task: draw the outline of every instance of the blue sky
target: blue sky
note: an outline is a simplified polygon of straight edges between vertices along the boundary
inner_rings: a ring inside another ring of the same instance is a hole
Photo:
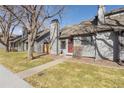
[[[84,20],[87,20],[93,18],[96,14],[97,16],[97,7],[99,6],[95,5],[79,5],[81,6],[77,5],[72,5],[70,6],[66,6],[65,12],[62,23],[61,24],[62,27],[68,25],[79,23]],[[119,8],[124,7],[124,5],[106,5],[106,12],[108,12],[114,9],[115,9]]]
[[[62,22],[60,22],[60,24],[61,28],[65,26],[70,25],[77,24],[84,20],[87,20],[93,18],[96,14],[97,16],[97,9],[98,5],[67,5],[69,6],[65,6],[65,10],[63,15]],[[124,5],[106,5],[106,12],[108,12],[114,9],[115,9],[119,8],[124,7]],[[17,34],[21,34],[21,29],[16,29],[14,33]]]

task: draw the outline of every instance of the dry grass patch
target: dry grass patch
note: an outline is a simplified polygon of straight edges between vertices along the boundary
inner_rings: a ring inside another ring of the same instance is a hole
[[[46,63],[52,61],[53,59],[50,55],[40,56],[42,57],[29,61],[28,59],[27,61],[26,55],[27,57],[27,52],[13,52],[7,53],[2,50],[0,50],[0,63],[4,65],[6,67],[10,69],[11,71],[15,72],[19,72],[33,67]]]
[[[44,71],[27,78],[25,80],[35,87],[46,88],[44,87],[53,88],[58,88],[58,87],[67,88],[84,87],[82,88],[89,87],[87,88],[92,87],[108,87],[124,87],[124,70],[120,69],[114,69],[102,67],[93,66],[93,65],[72,62],[64,62],[64,63],[57,65]]]

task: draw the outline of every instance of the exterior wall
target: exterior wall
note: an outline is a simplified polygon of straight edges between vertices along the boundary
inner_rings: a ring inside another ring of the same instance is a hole
[[[119,48],[118,47],[118,37],[117,33],[116,33],[112,31],[113,32],[109,32],[97,33],[96,38],[96,58],[99,59],[105,59],[114,60],[118,59]]]
[[[41,48],[38,48],[38,44],[39,46],[38,42],[35,41],[34,46],[34,51],[37,52],[39,51],[37,50]]]
[[[43,47],[43,42],[42,41],[40,42],[35,42],[34,49],[35,52],[39,54],[43,53],[43,49],[42,51]]]
[[[97,53],[96,58],[99,59],[107,59],[115,61],[124,60],[124,34],[116,32],[106,32],[102,33],[98,33],[96,37],[96,51]]]
[[[68,53],[68,39],[63,39],[58,41],[60,41],[60,51],[62,51],[63,55],[67,55]],[[66,49],[62,49],[61,46],[61,41],[65,41],[65,45],[66,43],[65,48]]]
[[[36,40],[38,41],[35,41],[34,46],[34,52],[39,53],[37,54],[42,54],[43,52],[43,46],[44,42],[49,42],[50,38],[50,33],[49,32],[43,35],[43,36]],[[19,41],[14,43],[14,48],[18,51],[27,51],[28,49],[28,44],[25,40],[24,42]]]
[[[74,51],[73,55],[74,57],[78,57],[82,56],[82,52],[81,41],[81,37],[75,37],[73,38],[74,42]]]
[[[92,39],[91,44],[84,45],[80,46],[82,47],[82,56],[93,57],[95,57],[95,51],[94,40],[94,36],[91,36]],[[88,35],[88,37],[89,37],[89,36]]]
[[[19,41],[15,43],[15,46],[16,44],[15,49],[20,52],[21,51],[27,51],[27,46],[26,42],[21,42]]]
[[[41,42],[35,42],[34,49],[34,50],[36,53],[41,54],[43,53],[43,41],[39,41]]]
[[[24,50],[22,51],[27,51],[28,49],[28,43],[24,42],[23,41],[23,46]]]
[[[112,31],[108,32],[101,32],[96,34],[96,36],[94,35],[93,37],[92,35],[93,41],[92,40],[93,44],[92,45],[88,44],[83,44],[82,45],[81,40],[84,38],[89,36],[78,37],[74,37],[74,57],[75,55],[78,56],[95,57],[97,59],[105,59],[109,60],[118,61],[119,59],[124,60],[124,35],[121,34],[121,37],[118,32],[115,32]]]
[[[34,49],[35,52],[39,54],[42,54],[43,52],[43,42],[35,42]]]
[[[95,57],[95,52],[94,45],[88,44],[82,44],[82,39],[86,37],[90,37],[89,36],[85,36],[83,37],[74,37],[74,57],[75,55],[80,56],[93,57]],[[93,36],[92,37],[93,39]]]
[[[50,37],[50,33],[48,33],[38,39],[35,43],[34,46],[34,51],[38,53],[38,54],[42,54],[43,52],[43,47],[44,43],[48,42],[49,44]]]
[[[22,44],[22,43],[18,42],[18,51],[22,51],[22,47],[23,49]]]
[[[122,35],[119,35],[119,39],[120,47],[120,60],[123,60],[124,62],[124,30],[123,33],[119,33]]]

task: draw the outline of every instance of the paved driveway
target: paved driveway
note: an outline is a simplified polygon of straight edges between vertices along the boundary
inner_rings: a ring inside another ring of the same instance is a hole
[[[0,65],[0,88],[31,88],[32,86],[28,84],[28,83],[21,79],[13,73],[4,67],[5,66]]]

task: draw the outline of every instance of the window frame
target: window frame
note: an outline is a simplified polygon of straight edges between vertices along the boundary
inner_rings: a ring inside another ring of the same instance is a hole
[[[93,45],[93,37],[91,36],[82,36],[81,39],[81,45]],[[90,39],[91,40],[88,39],[89,37]]]
[[[60,44],[61,49],[66,49],[66,40],[61,40],[61,44]],[[63,41],[64,43],[62,43]],[[62,46],[62,45],[64,45]],[[65,43],[65,44],[64,44]],[[64,46],[64,47],[63,47]]]

